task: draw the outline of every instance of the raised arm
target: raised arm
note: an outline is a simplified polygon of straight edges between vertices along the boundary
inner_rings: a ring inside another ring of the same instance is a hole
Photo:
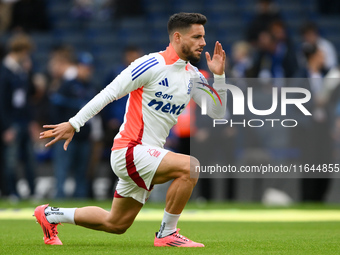
[[[224,118],[226,111],[226,99],[225,76],[225,72],[224,74],[226,55],[221,44],[217,41],[215,45],[214,53],[212,59],[207,51],[206,54],[207,64],[214,77],[214,83],[212,88],[204,78],[202,82],[203,75],[199,74],[201,78],[193,84],[195,85],[192,96],[195,101],[201,108],[204,107],[203,102],[206,99],[206,113],[212,118]]]
[[[225,66],[226,56],[225,52],[222,47],[221,43],[220,43],[217,41],[216,40],[213,57],[211,59],[209,52],[206,52],[205,55],[207,60],[207,64],[209,69],[213,74],[218,75],[224,75]]]

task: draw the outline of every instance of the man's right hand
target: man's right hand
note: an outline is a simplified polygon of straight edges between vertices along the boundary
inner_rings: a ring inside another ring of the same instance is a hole
[[[44,125],[43,128],[46,128],[51,129],[40,133],[40,139],[51,138],[55,138],[44,146],[48,147],[61,140],[66,140],[64,144],[64,150],[66,151],[69,144],[71,142],[75,132],[75,130],[72,125],[68,122],[64,122],[56,125]]]

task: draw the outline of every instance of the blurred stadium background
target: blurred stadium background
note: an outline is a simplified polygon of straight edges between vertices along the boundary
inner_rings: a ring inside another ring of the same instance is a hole
[[[333,44],[339,56],[340,50],[340,8],[337,1],[295,0],[280,0],[266,1],[244,0],[233,1],[215,0],[121,0],[82,0],[28,0],[14,1],[2,1],[0,7],[5,13],[1,20],[2,28],[0,43],[2,47],[2,57],[6,55],[7,50],[6,46],[13,35],[24,32],[28,34],[35,46],[32,56],[33,68],[29,71],[34,75],[38,74],[43,76],[44,96],[37,97],[39,103],[31,107],[36,109],[50,104],[41,98],[49,100],[55,92],[52,88],[48,65],[54,51],[62,45],[72,46],[77,62],[92,66],[93,73],[89,83],[94,94],[106,85],[111,74],[122,68],[124,51],[127,46],[136,47],[145,53],[164,50],[169,42],[166,26],[169,16],[177,12],[200,12],[207,16],[208,22],[205,27],[206,31],[207,51],[211,52],[215,41],[219,40],[227,51],[230,73],[235,63],[233,57],[233,45],[240,41],[246,41],[250,49],[249,57],[250,61],[259,49],[256,43],[257,37],[250,39],[249,30],[258,13],[258,2],[267,2],[271,7],[274,16],[282,21],[295,53],[298,65],[304,65],[301,55],[303,39],[300,32],[302,25],[311,20],[317,25],[320,35]],[[276,180],[248,179],[231,182],[224,179],[215,179],[208,183],[203,181],[197,188],[192,198],[201,201],[211,200],[220,201],[226,200],[256,202],[263,200],[270,193],[269,203],[286,205],[302,201],[301,180]],[[86,140],[92,152],[83,160],[90,159],[85,170],[86,176],[86,193],[78,196],[83,198],[106,199],[111,198],[115,179],[109,164],[110,145],[115,127],[111,129],[110,118],[120,118],[122,107],[115,106],[118,112],[106,113],[91,124],[94,129]],[[42,143],[33,138],[36,163],[34,171],[34,192],[30,189],[25,172],[25,160],[15,169],[17,192],[8,190],[9,183],[5,177],[5,145],[2,143],[0,172],[1,176],[1,198],[16,201],[21,198],[28,199],[54,198],[56,194],[56,181],[54,177],[53,150],[44,148]],[[308,187],[321,195],[306,200],[311,201],[340,202],[339,179],[330,180],[320,188],[317,184]],[[71,174],[65,183],[65,193],[58,198],[74,198],[75,181]],[[333,137],[329,153],[333,157],[329,162],[336,163],[339,158],[336,148],[339,142]],[[169,139],[168,147],[176,151],[180,151],[178,138],[174,132]],[[164,201],[166,187],[160,187],[150,199],[154,201]],[[336,104],[332,104],[332,114],[329,128],[322,131],[330,135],[336,127],[334,113]],[[54,120],[53,118],[41,118],[37,120],[40,125]],[[204,59],[198,67],[202,70],[207,70]],[[32,79],[33,86],[38,86],[40,80]],[[271,137],[263,138],[268,140],[278,135],[274,132]],[[336,68],[337,63],[329,67]],[[335,98],[336,103],[340,98]],[[231,149],[231,154],[236,152]]]

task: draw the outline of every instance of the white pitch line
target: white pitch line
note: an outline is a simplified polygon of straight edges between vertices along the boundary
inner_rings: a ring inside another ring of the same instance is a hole
[[[246,210],[228,209],[204,210],[200,209],[198,210],[185,210],[181,216],[181,221],[205,221],[216,222],[220,221],[229,222],[305,222],[328,221],[340,221],[340,210],[304,210],[290,209]],[[0,210],[0,220],[11,220],[30,219],[35,220],[32,216],[34,209],[32,208],[26,208],[22,209],[10,209]],[[138,221],[158,221],[162,220],[164,210],[160,209],[143,209],[138,215],[136,219]]]

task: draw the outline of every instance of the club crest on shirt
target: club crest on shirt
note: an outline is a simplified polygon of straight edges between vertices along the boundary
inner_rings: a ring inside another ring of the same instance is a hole
[[[161,152],[155,149],[149,149],[147,152],[152,156],[156,157],[157,158],[161,153]]]
[[[188,90],[187,94],[190,94],[193,87],[193,83],[191,79],[190,81],[189,79]]]

